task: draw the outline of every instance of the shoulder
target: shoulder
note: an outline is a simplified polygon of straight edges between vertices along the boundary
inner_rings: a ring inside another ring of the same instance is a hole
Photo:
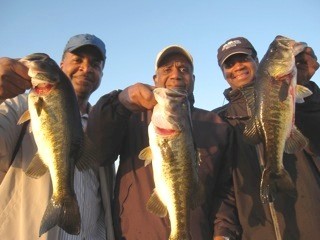
[[[228,104],[226,104],[220,107],[213,109],[212,112],[214,112],[220,116],[223,117],[229,106],[229,102]]]
[[[220,117],[218,112],[205,110],[204,109],[194,108],[193,112],[192,113],[193,117],[191,118],[196,119],[209,120],[213,122],[211,123],[222,123],[224,122],[222,118]]]
[[[211,131],[219,132],[222,134],[230,131],[231,130],[229,124],[225,121],[216,113],[215,112],[197,108],[194,108],[193,112],[192,113],[192,118],[194,123],[196,127],[199,127],[204,130],[207,129],[211,129]]]
[[[233,130],[228,123],[221,118],[218,114],[214,112],[196,108],[194,108],[192,114],[194,136],[197,143],[198,147],[202,148],[203,147],[218,146],[222,147],[223,146],[227,146],[231,139]]]

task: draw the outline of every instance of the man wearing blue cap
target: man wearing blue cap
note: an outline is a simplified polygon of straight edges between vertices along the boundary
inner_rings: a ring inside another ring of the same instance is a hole
[[[20,127],[16,124],[22,113],[27,110],[27,94],[23,93],[31,87],[30,78],[27,73],[28,69],[22,64],[16,60],[7,58],[0,58],[0,175],[0,236],[4,239],[36,239],[49,240],[62,239],[66,240],[77,239],[113,239],[112,221],[110,215],[110,198],[112,194],[112,181],[114,172],[113,168],[100,168],[98,173],[91,169],[80,172],[76,167],[74,177],[74,186],[81,216],[81,229],[79,235],[70,235],[57,226],[53,228],[39,238],[40,223],[52,192],[49,172],[38,179],[29,178],[24,172],[32,159],[37,150],[32,134],[29,130],[23,132]],[[88,34],[80,34],[70,38],[65,47],[60,65],[62,70],[72,82],[77,98],[82,120],[83,128],[86,129],[87,120],[91,106],[88,101],[91,94],[99,87],[103,73],[106,56],[105,43],[95,36]],[[103,179],[100,185],[99,177]],[[103,200],[100,192],[104,194]],[[13,150],[17,149],[16,155]],[[20,140],[18,135],[22,136]],[[106,184],[111,181],[110,185]]]

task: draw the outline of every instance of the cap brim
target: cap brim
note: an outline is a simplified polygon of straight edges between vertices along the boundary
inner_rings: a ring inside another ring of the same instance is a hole
[[[221,62],[220,60],[220,65],[221,67],[223,63],[231,56],[237,54],[243,54],[252,55],[252,50],[248,49],[242,49],[244,50],[235,51],[237,52],[232,52],[225,56]]]
[[[99,47],[98,47],[94,44],[87,43],[82,45],[74,47],[68,49],[68,51],[72,53],[73,52],[83,47],[87,46],[91,46],[98,50],[99,53],[102,60],[105,60],[104,54],[103,53]]]
[[[161,51],[157,56],[156,60],[155,69],[156,70],[158,69],[159,65],[165,57],[169,55],[170,54],[175,53],[179,53],[185,56],[191,64],[193,67],[193,59],[190,53],[188,52],[183,48],[179,46],[177,46],[173,45],[175,46],[170,46]]]

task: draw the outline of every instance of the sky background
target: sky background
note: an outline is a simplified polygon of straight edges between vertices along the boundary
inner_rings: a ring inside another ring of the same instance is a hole
[[[88,33],[96,35],[105,42],[107,51],[107,59],[100,88],[92,96],[90,101],[93,105],[101,96],[115,89],[122,89],[137,82],[153,84],[154,64],[156,55],[160,50],[168,45],[177,44],[186,48],[193,56],[194,60],[196,80],[195,91],[196,106],[210,110],[228,102],[224,99],[223,92],[228,86],[217,63],[216,55],[218,47],[228,39],[234,37],[243,36],[249,39],[257,50],[259,59],[263,57],[269,45],[277,35],[283,35],[299,41],[307,42],[314,50],[320,59],[320,0],[237,0],[170,0],[92,0],[88,1],[80,0],[1,0],[0,5],[1,12],[0,17],[1,26],[0,35],[0,57],[21,57],[36,52],[43,52],[49,54],[55,61],[60,62],[64,47],[70,37],[80,33]],[[319,84],[320,70],[314,75],[313,80]]]

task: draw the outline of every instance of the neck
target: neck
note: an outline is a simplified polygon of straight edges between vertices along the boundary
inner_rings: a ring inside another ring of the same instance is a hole
[[[82,115],[83,114],[88,113],[88,99],[86,98],[87,99],[82,98],[78,98],[78,103],[79,109]]]

